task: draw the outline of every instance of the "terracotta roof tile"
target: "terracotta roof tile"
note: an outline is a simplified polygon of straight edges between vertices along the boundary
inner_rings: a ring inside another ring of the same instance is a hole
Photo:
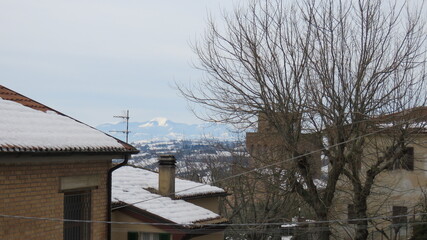
[[[59,114],[63,115],[55,110],[44,105],[31,99],[20,94],[1,85],[0,86],[0,98],[7,100],[13,101],[36,110],[39,110],[45,112],[50,110],[59,113]]]
[[[427,121],[427,106],[423,106],[419,107],[416,107],[399,112],[394,113],[380,116],[376,118],[373,119],[376,121],[383,122],[404,121],[412,121],[416,122]]]

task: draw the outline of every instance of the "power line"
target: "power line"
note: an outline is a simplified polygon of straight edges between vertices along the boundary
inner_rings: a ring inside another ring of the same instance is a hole
[[[196,227],[205,226],[265,226],[291,224],[310,224],[333,223],[340,223],[350,221],[374,220],[383,219],[390,219],[402,217],[417,216],[425,216],[427,213],[418,213],[416,214],[410,214],[394,216],[379,216],[366,218],[348,219],[337,219],[322,221],[312,221],[300,223],[291,222],[269,223],[262,223],[226,224],[194,224],[162,223],[154,223],[132,222],[105,221],[87,220],[79,220],[56,218],[37,217],[25,216],[12,215],[0,214],[0,217],[21,219],[66,222],[96,223],[113,224],[145,225],[184,226],[192,226]],[[247,174],[259,170],[274,166],[278,164],[294,160],[298,158],[325,150],[326,148],[316,150],[303,154],[299,156],[290,158],[244,172],[227,177],[213,182],[216,183]],[[335,147],[358,139],[376,134],[388,129],[389,128],[383,128],[373,132],[329,146],[327,147]],[[114,210],[143,202],[154,200],[164,196],[159,196],[157,197],[114,208],[111,210]],[[176,192],[173,194],[193,189],[203,186],[203,184]],[[427,114],[416,118],[407,120],[399,125],[418,119],[427,116]]]
[[[279,226],[287,224],[306,225],[328,223],[339,223],[351,221],[375,220],[384,219],[388,219],[388,220],[396,218],[406,217],[427,216],[427,213],[416,213],[414,214],[410,214],[391,216],[380,216],[364,218],[346,219],[337,219],[321,221],[311,220],[313,221],[299,222],[287,222],[265,223],[244,223],[240,224],[228,223],[210,224],[190,223],[157,223],[135,222],[107,221],[89,220],[80,220],[57,218],[38,217],[26,216],[12,215],[0,214],[0,217],[9,218],[21,219],[28,220],[40,220],[47,221],[66,222],[89,223],[115,224],[143,225],[171,226],[205,227],[226,226],[224,227],[231,226]]]
[[[221,182],[250,173],[264,169],[275,166],[279,164],[295,160],[299,158],[303,157],[326,150],[326,146],[325,148],[318,149],[295,157],[293,157],[280,161],[260,167],[252,169],[248,171],[243,172],[211,182],[213,184]],[[366,137],[376,134],[389,129],[390,128],[382,128],[378,130],[373,132],[372,132],[341,142],[328,146],[328,148],[335,147]],[[115,210],[129,206],[132,206],[136,204],[145,202],[161,198],[166,196],[159,196],[151,198],[132,203],[126,204],[116,207],[112,208],[112,210]],[[394,126],[393,127],[405,124],[421,118],[427,117],[427,114],[411,119],[405,120],[405,121]],[[200,185],[178,191],[170,194],[165,197],[170,196],[178,193],[198,188],[204,186]],[[365,119],[360,122],[366,121]]]

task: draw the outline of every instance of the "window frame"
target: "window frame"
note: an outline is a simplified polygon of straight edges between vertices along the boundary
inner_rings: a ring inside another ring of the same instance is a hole
[[[393,215],[392,221],[393,225],[406,225],[408,220],[407,216],[397,217],[394,216],[407,215],[408,213],[408,207],[399,205],[395,205],[397,206],[392,206],[392,217]]]
[[[399,170],[399,169],[403,170],[412,171],[414,170],[415,162],[415,154],[414,147],[406,146],[402,151],[402,157],[398,159],[395,159],[389,169],[392,170]]]
[[[64,192],[63,209],[63,213],[64,219],[77,220],[91,220],[92,210],[92,196],[90,188],[89,189],[82,190],[66,191]],[[92,235],[91,233],[92,227],[90,222],[68,221],[64,221],[63,226],[63,240],[92,240]]]
[[[400,165],[401,169],[408,170],[408,171],[412,171],[414,170],[415,156],[414,158],[415,153],[414,151],[414,147],[405,147],[405,149],[403,151],[404,155]]]

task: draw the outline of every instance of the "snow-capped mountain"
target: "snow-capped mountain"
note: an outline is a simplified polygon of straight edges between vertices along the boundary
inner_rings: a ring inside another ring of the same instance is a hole
[[[229,140],[236,139],[237,136],[231,131],[230,127],[222,124],[214,124],[210,123],[198,124],[193,124],[177,123],[165,118],[158,117],[146,122],[129,122],[129,142],[136,142],[146,140],[169,140],[192,139],[208,139]],[[126,130],[126,122],[119,122],[117,123],[107,123],[97,126],[96,128],[120,139],[125,139],[125,135],[122,131]]]

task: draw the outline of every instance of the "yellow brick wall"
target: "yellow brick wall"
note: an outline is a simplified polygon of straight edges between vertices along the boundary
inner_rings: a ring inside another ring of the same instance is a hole
[[[371,193],[368,199],[368,217],[384,216],[384,219],[380,219],[372,221],[378,223],[376,227],[387,229],[392,222],[384,220],[386,216],[390,216],[393,214],[392,209],[393,206],[404,206],[408,208],[408,214],[420,213],[420,202],[423,198],[423,193],[427,188],[427,172],[424,170],[427,169],[427,135],[423,134],[411,136],[411,140],[407,147],[414,147],[414,170],[406,170],[400,169],[390,170],[386,170],[379,174],[375,179],[375,184],[372,188]],[[392,139],[386,135],[377,135],[366,141],[372,144],[364,148],[364,155],[363,164],[361,164],[360,178],[364,181],[367,169],[376,161],[378,157],[385,152],[387,147],[392,145]],[[333,219],[346,219],[348,216],[347,208],[348,204],[352,204],[352,186],[346,177],[341,176],[337,186],[337,190],[333,207],[330,213]],[[342,239],[353,239],[349,236],[354,233],[355,225],[349,224],[344,228],[341,226],[334,229],[334,234]],[[381,234],[378,230],[373,228],[371,222],[369,231],[374,232],[373,237],[381,238]],[[408,220],[413,220],[417,217],[408,217]],[[390,237],[390,230],[385,231]]]
[[[258,167],[256,162],[260,162],[263,165],[279,162],[292,157],[289,153],[285,146],[281,135],[276,132],[266,132],[261,131],[257,132],[252,132],[246,133],[246,147],[251,156],[250,164],[254,167]],[[301,135],[299,140],[298,149],[297,149],[301,154],[305,154],[309,152],[315,151],[308,156],[308,161],[311,165],[312,173],[314,177],[318,178],[321,174],[321,169],[322,165],[320,152],[318,150],[321,146],[316,136],[307,134],[305,135]],[[294,166],[295,161],[285,161],[281,164],[276,166],[290,168]]]
[[[6,165],[1,161],[3,157],[0,157],[0,214],[22,216],[46,218],[63,218],[63,198],[64,194],[60,191],[60,178],[66,176],[99,174],[100,178],[100,183],[97,189],[91,190],[92,208],[91,216],[93,220],[107,220],[107,189],[106,185],[108,169],[111,167],[111,159],[102,160],[86,161],[80,157],[74,159],[70,158],[65,161],[59,158],[58,161],[51,159],[43,163],[27,163],[9,161]],[[57,239],[63,239],[63,222],[59,221],[38,220],[2,217],[0,215],[0,240],[13,240],[30,239],[34,240]],[[91,233],[93,239],[106,239],[106,234],[107,228],[105,224],[92,224]]]

